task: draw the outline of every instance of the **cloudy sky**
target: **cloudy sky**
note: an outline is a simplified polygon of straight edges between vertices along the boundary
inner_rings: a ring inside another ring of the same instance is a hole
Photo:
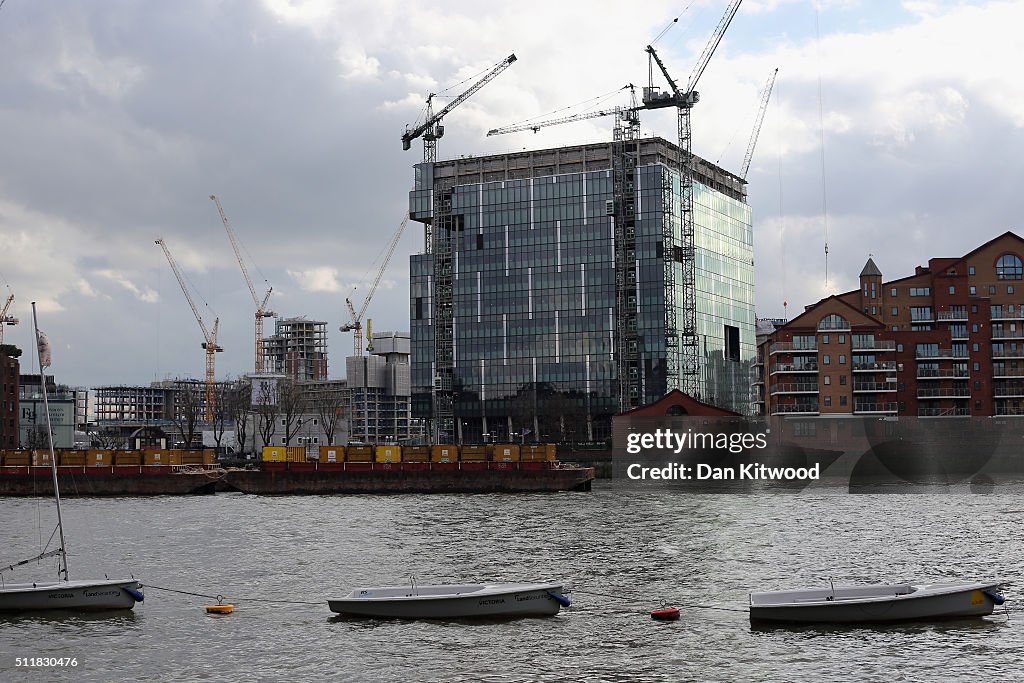
[[[727,0],[570,1],[192,0],[171,3],[140,0],[3,0],[0,11],[0,289],[12,288],[21,325],[5,329],[5,340],[29,349],[31,300],[38,301],[42,327],[52,339],[57,380],[86,387],[203,374],[202,334],[155,239],[162,235],[187,277],[207,325],[220,318],[218,377],[248,372],[253,365],[253,304],[209,194],[217,193],[242,244],[257,289],[273,285],[272,310],[329,322],[331,376],[342,377],[352,335],[336,331],[346,317],[345,296],[361,304],[384,248],[400,224],[422,145],[403,153],[399,134],[419,117],[428,91],[455,95],[474,77],[514,51],[520,60],[447,117],[438,158],[608,140],[612,121],[599,119],[522,134],[486,138],[487,129],[546,114],[611,93],[627,83],[647,84],[646,46],[678,15],[679,20],[656,44],[669,69],[684,82],[727,5]],[[1021,213],[1020,158],[1024,149],[1024,79],[1019,78],[1024,2],[939,0],[745,0],[700,83],[701,101],[693,115],[695,152],[738,173],[764,85],[774,67],[780,71],[748,178],[754,217],[759,316],[793,315],[828,292],[849,289],[870,253],[888,278],[902,276],[931,256],[955,256],[1010,228]],[[368,312],[375,330],[408,329],[408,255],[423,248],[422,226],[410,223]],[[675,138],[674,112],[646,112],[643,134]],[[824,252],[826,232],[830,250],[826,283]]]

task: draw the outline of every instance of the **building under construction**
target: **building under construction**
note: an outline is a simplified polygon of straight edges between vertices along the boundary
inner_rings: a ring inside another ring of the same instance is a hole
[[[327,337],[326,322],[308,320],[304,316],[275,320],[275,331],[273,335],[262,339],[264,363],[267,372],[286,375],[298,381],[317,381],[326,380],[328,375]]]
[[[744,413],[750,410],[751,365],[755,357],[754,275],[751,213],[742,178],[694,156],[689,181],[681,176],[679,147],[659,137],[417,164],[409,216],[425,225],[425,253],[411,256],[411,316],[413,417],[433,420],[433,438],[466,440],[598,440],[610,437],[611,415],[656,400],[677,387],[702,400]],[[692,218],[688,213],[685,188],[692,186]]]

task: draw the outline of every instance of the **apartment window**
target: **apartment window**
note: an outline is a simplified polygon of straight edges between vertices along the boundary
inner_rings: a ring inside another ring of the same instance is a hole
[[[875,316],[876,314],[877,316],[877,307],[873,305],[872,307],[871,305],[871,315]]]
[[[931,289],[928,287],[920,287],[916,288],[912,287],[910,290],[910,296],[931,296]]]
[[[898,307],[894,306],[891,309],[891,316],[896,317],[898,316],[899,312]]]
[[[823,380],[823,384],[827,386],[831,384],[830,377],[829,375],[825,375]]]
[[[899,353],[903,353],[904,349],[904,345],[902,343],[898,343],[900,344],[897,344],[897,352]]]
[[[975,267],[973,266],[969,266],[968,271],[969,275],[974,275],[976,274]]]
[[[1012,285],[1008,285],[1007,288],[1007,294],[1013,294],[1014,292],[1014,286]]]
[[[845,364],[846,362],[846,356],[844,355],[839,355],[839,361],[838,359],[839,364]]]
[[[841,375],[839,379],[840,379],[840,385],[846,385],[847,383],[847,378],[845,375]]]
[[[826,353],[823,357],[822,364],[826,365],[830,364],[830,356]]]
[[[971,295],[975,295],[977,294],[977,290],[976,286],[970,286],[969,289],[969,294]]]
[[[870,285],[871,289],[871,298],[876,300],[877,296],[877,292],[876,283],[872,281]]]
[[[842,335],[838,335],[838,344],[845,344],[846,342],[846,336],[841,334]]]
[[[991,295],[995,295],[996,293],[996,288],[994,285],[990,285],[989,288],[989,294]]]
[[[932,308],[929,306],[924,306],[920,307],[911,307],[911,321],[931,321],[933,318]]]
[[[825,396],[824,399],[824,406],[829,407],[831,406],[831,396]]]
[[[840,406],[846,406],[847,404],[847,395],[843,395],[839,397],[840,399]]]
[[[978,343],[974,343],[972,346],[972,351],[976,353],[980,351],[979,345]]]
[[[977,314],[978,312],[978,308],[977,304],[973,304],[972,306],[971,304],[971,313],[973,314]]]
[[[948,292],[950,295],[954,295],[955,293],[955,286],[949,286],[948,291]]]
[[[1003,280],[1017,280],[1021,279],[1024,272],[1024,265],[1019,257],[1014,254],[1005,254],[998,259],[996,266],[996,270],[997,278]]]
[[[979,330],[978,323],[977,325],[976,323],[971,325],[971,329],[972,333],[977,333]]]
[[[829,344],[829,335],[825,334],[827,335],[822,335],[822,344]]]
[[[892,287],[891,290],[891,295],[892,297],[896,297],[897,295],[897,289],[896,287]]]
[[[974,362],[973,365],[973,371],[978,372],[980,371],[980,363],[978,362]]]

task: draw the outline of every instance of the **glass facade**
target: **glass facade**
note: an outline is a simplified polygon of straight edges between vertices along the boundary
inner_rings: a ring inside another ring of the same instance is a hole
[[[587,441],[608,439],[612,415],[620,412],[615,351],[616,303],[611,171],[605,169],[455,185],[450,206],[459,229],[453,237],[454,303],[454,410],[459,439],[468,442],[507,440]],[[755,354],[751,209],[742,201],[696,183],[694,190],[698,343],[701,362],[699,398],[743,412],[749,411],[752,362]],[[642,364],[642,403],[654,402],[672,389],[665,370],[665,342],[665,303],[662,224],[670,219],[679,232],[679,174],[663,164],[647,164],[637,169],[637,238],[638,326]],[[430,418],[434,378],[432,314],[432,257],[430,253],[411,256],[412,393],[414,417]],[[419,181],[436,173],[418,168],[417,187],[409,197],[418,216],[428,214],[429,190]],[[675,206],[668,212],[661,206],[664,185],[671,182]],[[677,263],[676,288],[682,289],[681,266]],[[680,291],[675,298],[678,306],[684,300]]]

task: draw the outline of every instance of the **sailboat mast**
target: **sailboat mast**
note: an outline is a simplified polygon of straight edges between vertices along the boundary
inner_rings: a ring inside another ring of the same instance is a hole
[[[50,455],[51,470],[56,507],[58,528],[60,540],[60,556],[63,567],[59,569],[58,574],[62,573],[65,581],[69,580],[67,557],[61,511],[60,498],[56,460],[53,442],[53,436],[48,405],[48,399],[42,354],[40,347],[40,340],[36,312],[36,302],[31,302],[34,334],[36,339],[36,352],[40,370],[40,381],[42,389],[44,404],[44,410]]]

